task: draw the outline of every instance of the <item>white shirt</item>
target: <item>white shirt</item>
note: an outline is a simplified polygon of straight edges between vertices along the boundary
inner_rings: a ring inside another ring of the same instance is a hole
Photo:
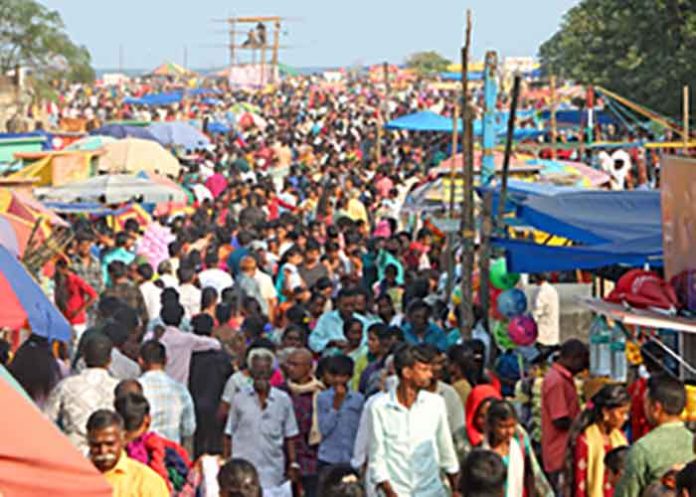
[[[173,276],[169,274],[162,274],[164,275],[160,275],[159,279],[163,282],[165,288],[173,288],[177,290],[177,292],[179,288],[179,284],[177,279]]]
[[[538,343],[542,345],[551,346],[560,344],[560,309],[559,296],[557,290],[549,282],[545,281],[540,286],[534,302],[534,306],[532,312],[533,316],[536,321],[538,330]]]
[[[147,281],[142,283],[139,288],[144,300],[150,321],[159,316],[161,309],[161,294],[162,290],[152,281]]]
[[[202,271],[198,276],[201,288],[212,287],[221,295],[222,291],[227,288],[232,287],[234,283],[230,274],[222,269],[216,268],[212,268]]]
[[[392,389],[386,394],[376,399],[369,409],[370,444],[368,461],[371,487],[388,480],[398,497],[445,497],[447,493],[440,477],[440,468],[449,474],[456,474],[460,469],[449,428],[444,400],[438,395],[422,390],[409,410],[397,400],[396,389]]]
[[[277,299],[277,292],[273,280],[269,275],[262,271],[257,269],[253,279],[258,283],[260,292],[264,299],[269,300]]]
[[[196,315],[200,312],[201,298],[201,291],[192,284],[188,283],[186,284],[182,284],[179,289],[180,303],[183,307],[185,312],[185,316],[189,319]]]

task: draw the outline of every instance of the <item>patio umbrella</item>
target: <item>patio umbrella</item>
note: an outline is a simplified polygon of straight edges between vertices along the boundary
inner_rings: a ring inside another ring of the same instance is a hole
[[[15,256],[22,256],[26,250],[34,224],[15,215],[7,213],[0,213],[0,245],[4,246],[9,252]]]
[[[103,148],[107,144],[115,142],[116,138],[109,136],[95,135],[93,136],[88,136],[76,141],[67,147],[66,150],[93,151]]]
[[[99,176],[53,188],[45,188],[36,191],[38,196],[49,201],[74,202],[97,202],[102,201],[108,204],[116,204],[130,201],[137,197],[142,197],[144,203],[175,202],[186,201],[186,194],[180,189],[175,189],[146,179],[131,175],[114,174]]]
[[[93,136],[105,136],[117,139],[132,138],[136,138],[145,140],[158,141],[158,139],[146,128],[138,126],[132,126],[120,124],[108,124],[94,130],[90,134]]]
[[[72,328],[65,318],[47,297],[38,284],[30,275],[24,267],[5,246],[0,245],[0,299],[3,303],[0,307],[0,327],[7,327],[11,329],[19,329],[28,326],[34,334],[52,339],[68,342],[72,336]]]
[[[5,379],[8,374],[3,368],[0,381],[0,402],[3,407],[3,422],[0,427],[0,436],[3,441],[0,451],[0,478],[3,495],[19,497],[31,497],[39,495],[49,495],[57,497],[111,497],[113,490],[101,474],[41,412],[27,397],[25,393],[18,391],[16,383],[12,385]]]
[[[210,140],[200,131],[187,122],[158,122],[151,125],[146,129],[162,144],[168,146],[181,147],[188,150],[192,150],[204,148],[210,145]]]
[[[180,169],[179,161],[168,151],[158,143],[153,141],[132,138],[128,138],[109,144],[104,147],[105,152],[99,158],[99,170],[110,173],[136,173],[140,171],[152,172],[176,177],[179,173]]]

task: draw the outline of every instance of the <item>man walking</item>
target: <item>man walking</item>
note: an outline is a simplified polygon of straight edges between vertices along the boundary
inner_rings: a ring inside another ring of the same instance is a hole
[[[624,475],[616,487],[616,497],[640,497],[648,485],[659,480],[670,470],[679,468],[694,459],[693,446],[693,435],[679,418],[686,404],[686,394],[684,384],[677,379],[666,375],[656,375],[649,378],[647,394],[645,400],[645,412],[649,421],[655,428],[639,440],[630,448]]]
[[[250,371],[254,386],[242,389],[233,398],[225,432],[227,436],[225,455],[248,460],[257,468],[263,490],[264,497],[292,497],[291,483],[288,478],[294,483],[300,483],[300,466],[296,458],[293,438],[299,433],[291,399],[286,393],[271,386],[270,381],[273,362],[268,355],[256,355],[251,360]]]
[[[370,444],[368,462],[371,479],[369,484],[374,486],[387,497],[444,497],[448,494],[440,477],[441,468],[446,473],[453,491],[451,496],[458,497],[457,478],[459,467],[448,424],[444,400],[438,395],[425,391],[432,379],[432,352],[420,346],[406,346],[395,354],[394,364],[399,380],[398,386],[375,400],[369,408]]]

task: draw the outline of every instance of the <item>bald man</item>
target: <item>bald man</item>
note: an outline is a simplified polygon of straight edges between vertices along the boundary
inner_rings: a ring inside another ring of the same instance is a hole
[[[288,356],[284,365],[287,381],[281,388],[288,392],[291,397],[300,433],[296,439],[295,443],[302,484],[308,497],[316,497],[317,473],[317,460],[318,446],[321,438],[316,414],[314,413],[315,398],[324,388],[323,384],[315,378],[314,371],[313,354],[307,348],[299,348],[293,350]]]

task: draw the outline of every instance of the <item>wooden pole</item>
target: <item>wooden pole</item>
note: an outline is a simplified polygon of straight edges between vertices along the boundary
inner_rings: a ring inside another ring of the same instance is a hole
[[[455,192],[456,164],[458,137],[459,109],[459,102],[455,99],[453,115],[452,148],[452,152],[450,162],[450,170],[449,179],[450,183],[449,208],[449,218],[455,220]],[[454,243],[456,238],[452,232],[448,230],[446,237],[447,249],[447,278],[446,293],[449,297],[454,287],[455,271]]]
[[[556,79],[555,75],[550,75],[550,90],[551,124],[551,132],[550,130],[552,146],[551,153],[551,158],[556,159],[557,133],[556,108]]]
[[[502,227],[502,221],[504,214],[508,180],[510,162],[516,117],[519,95],[521,79],[520,74],[515,74],[513,84],[507,131],[501,179],[501,186],[500,190],[497,215],[495,225],[499,231]]]
[[[688,151],[689,137],[689,113],[690,115],[689,106],[689,86],[686,84],[683,88],[683,130],[684,152],[687,153]]]
[[[229,62],[230,68],[234,67],[236,54],[235,55],[236,33],[235,29],[236,27],[236,23],[234,19],[230,19],[230,64]]]
[[[460,331],[463,337],[470,338],[473,325],[473,294],[472,287],[475,243],[473,191],[474,167],[473,163],[472,112],[469,101],[468,74],[468,65],[470,52],[472,23],[470,10],[467,11],[465,46],[461,49],[463,116],[462,151],[464,155],[463,166],[463,190],[460,230],[462,237],[462,267],[460,317]]]
[[[479,294],[479,301],[481,306],[484,326],[486,330],[489,330],[489,323],[488,319],[490,304],[490,262],[492,254],[491,238],[493,231],[493,221],[495,214],[493,211],[493,194],[491,190],[486,190],[483,196],[481,219],[480,246],[479,259],[479,273],[480,277]]]
[[[277,77],[279,77],[279,59],[278,55],[279,47],[279,41],[281,25],[280,21],[276,21],[274,24],[274,39],[273,43],[272,64],[272,81],[275,83]]]
[[[455,215],[455,211],[454,207],[455,201],[455,187],[456,167],[456,163],[458,139],[459,107],[460,108],[459,104],[455,99],[455,104],[453,114],[452,148],[452,152],[450,162],[450,173],[449,177],[450,183],[449,210],[450,218],[454,219]]]

